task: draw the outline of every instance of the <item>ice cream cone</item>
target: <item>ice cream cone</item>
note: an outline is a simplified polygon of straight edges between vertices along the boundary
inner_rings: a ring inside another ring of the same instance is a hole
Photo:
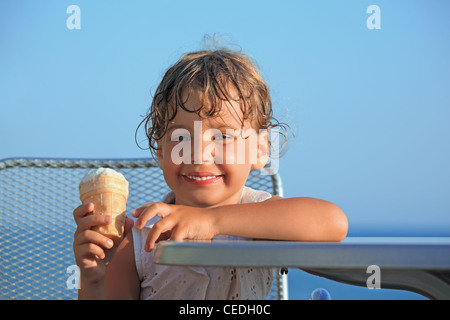
[[[97,231],[113,240],[116,245],[122,240],[125,221],[126,204],[128,196],[128,183],[123,175],[111,169],[105,168],[89,170],[80,183],[79,187],[80,195],[80,199],[83,204],[94,203],[94,215],[111,215],[112,221],[109,225],[94,227],[93,230]]]

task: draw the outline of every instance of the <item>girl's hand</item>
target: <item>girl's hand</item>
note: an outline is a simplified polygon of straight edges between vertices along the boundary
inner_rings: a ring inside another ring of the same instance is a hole
[[[81,205],[73,211],[74,220],[78,226],[74,234],[74,238],[73,247],[76,263],[80,269],[80,273],[82,280],[92,284],[97,283],[104,279],[107,264],[111,261],[116,250],[117,246],[113,248],[113,241],[100,233],[90,229],[94,226],[106,225],[111,222],[111,217],[105,216],[92,215],[94,208],[94,204],[90,203],[86,205]],[[124,236],[131,228],[133,224],[132,219],[126,219]]]
[[[160,202],[156,202],[147,204],[133,211],[132,215],[138,218],[135,223],[136,229],[142,229],[145,225],[145,223],[155,216],[162,218],[161,220],[155,223],[149,232],[146,242],[145,251],[151,251],[156,243],[162,240],[170,239],[174,241],[181,241],[185,239],[208,240],[214,237],[217,233],[214,216],[210,209],[178,205],[167,204]]]

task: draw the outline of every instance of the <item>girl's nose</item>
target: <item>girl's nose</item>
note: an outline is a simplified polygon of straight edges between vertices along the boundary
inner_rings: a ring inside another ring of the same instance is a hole
[[[214,141],[208,138],[205,138],[203,134],[198,137],[194,137],[193,145],[191,147],[192,152],[191,155],[191,163],[197,164],[208,163],[213,163],[215,155],[215,148]]]

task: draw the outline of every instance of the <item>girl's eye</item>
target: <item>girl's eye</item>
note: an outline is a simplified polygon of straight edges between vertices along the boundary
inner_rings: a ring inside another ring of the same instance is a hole
[[[188,141],[190,140],[190,136],[188,135],[176,135],[172,137],[172,141],[179,142],[183,142]]]
[[[232,136],[228,134],[218,134],[213,137],[213,140],[217,141],[221,141],[225,143],[226,143],[230,142],[234,140],[234,136]]]
[[[189,131],[185,129],[176,129],[172,132],[171,137],[171,141],[176,142],[183,142],[190,141],[191,139],[191,137]]]

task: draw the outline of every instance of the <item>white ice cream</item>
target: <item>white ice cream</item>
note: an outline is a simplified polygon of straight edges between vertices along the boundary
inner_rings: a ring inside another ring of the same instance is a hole
[[[102,174],[106,174],[119,177],[125,180],[125,177],[120,173],[112,169],[108,168],[99,168],[97,169],[92,169],[87,172],[81,181],[81,183],[87,182],[88,181],[92,179],[96,176]]]

